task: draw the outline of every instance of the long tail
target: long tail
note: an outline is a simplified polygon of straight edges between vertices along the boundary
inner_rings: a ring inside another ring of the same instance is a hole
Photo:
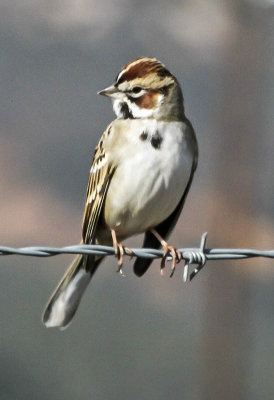
[[[42,315],[42,321],[46,327],[58,327],[62,330],[68,327],[78,307],[86,288],[99,265],[102,260],[102,257],[99,258],[94,256],[86,256],[78,255],[74,260],[56,288],[49,300]]]

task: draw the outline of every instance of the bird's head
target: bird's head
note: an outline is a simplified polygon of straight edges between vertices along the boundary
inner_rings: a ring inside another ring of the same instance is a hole
[[[182,92],[176,79],[166,68],[162,63],[155,58],[141,57],[125,65],[118,74],[114,84],[99,92],[99,94],[107,96],[112,99],[114,111],[118,118],[128,119],[129,118],[154,118],[160,120],[181,120],[184,115]]]

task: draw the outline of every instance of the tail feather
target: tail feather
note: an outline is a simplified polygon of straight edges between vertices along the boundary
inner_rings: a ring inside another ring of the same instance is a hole
[[[56,288],[48,302],[43,313],[42,320],[46,327],[58,327],[63,330],[68,327],[78,307],[82,297],[94,273],[101,262],[102,258],[98,259],[93,256],[82,256],[80,255],[76,257]]]

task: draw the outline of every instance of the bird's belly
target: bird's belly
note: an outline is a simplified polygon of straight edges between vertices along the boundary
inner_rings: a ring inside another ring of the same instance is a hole
[[[121,165],[117,168],[110,184],[106,198],[105,209],[105,220],[109,228],[115,229],[118,236],[122,239],[143,232],[148,229],[156,226],[167,218],[174,210],[182,197],[190,175],[192,163],[192,157],[188,152],[184,153],[175,148],[173,152],[169,149],[166,155],[163,149],[161,153],[153,150],[146,152],[135,152],[125,165]]]

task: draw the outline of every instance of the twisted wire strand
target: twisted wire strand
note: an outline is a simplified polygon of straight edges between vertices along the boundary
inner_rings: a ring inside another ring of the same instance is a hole
[[[72,254],[95,255],[99,255],[110,256],[115,255],[115,251],[113,247],[97,245],[71,245],[73,246],[59,247],[36,246],[16,248],[4,246],[0,246],[0,256],[9,255],[16,255],[40,257],[47,257],[56,256],[62,254]],[[270,258],[274,258],[274,250],[267,250],[245,249],[236,248],[234,249],[219,248],[215,249],[203,249],[207,260],[236,259],[241,259],[259,257]],[[160,250],[145,248],[131,248],[132,254],[125,251],[125,255],[152,259],[163,258],[164,252]],[[198,248],[179,248],[178,250],[181,254],[183,259],[188,259],[185,254],[191,252],[197,253],[200,249]]]
[[[226,248],[218,248],[214,249],[205,248],[207,233],[204,233],[201,238],[200,247],[196,248],[181,248],[177,249],[185,263],[184,273],[183,275],[184,281],[192,280],[204,266],[208,260],[228,260],[252,258],[259,257],[270,258],[274,258],[274,250],[267,250],[245,249],[236,248],[232,249]],[[113,247],[100,245],[88,245],[81,244],[77,245],[74,245],[62,247],[56,247],[36,246],[16,248],[4,246],[0,246],[0,256],[15,255],[41,257],[47,257],[56,256],[60,254],[72,254],[95,255],[111,256],[115,255],[115,250]],[[163,250],[144,248],[131,248],[131,253],[125,249],[125,255],[132,257],[136,257],[153,259],[162,258],[164,254]],[[195,269],[189,274],[189,265],[196,265]],[[171,255],[169,255],[167,259],[172,259]]]

